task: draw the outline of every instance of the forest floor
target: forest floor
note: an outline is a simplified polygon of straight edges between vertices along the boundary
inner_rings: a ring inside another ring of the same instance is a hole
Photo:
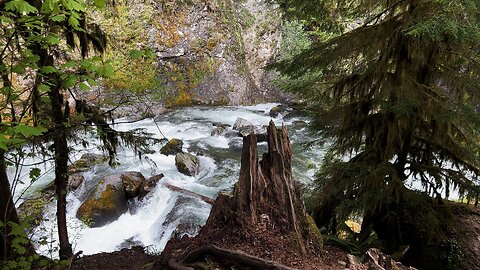
[[[158,260],[158,256],[154,256],[145,254],[143,248],[139,248],[125,249],[110,253],[100,253],[98,254],[85,256],[78,259],[73,263],[71,269],[78,270],[112,270],[116,269],[121,270],[141,270],[152,269],[154,261]],[[326,245],[323,254],[309,261],[299,260],[291,262],[291,267],[302,269],[317,269],[328,270],[345,269],[347,258],[347,252],[335,246]],[[287,250],[284,250],[284,254],[275,254],[279,259],[291,257],[291,251]]]
[[[252,255],[281,263],[286,266],[296,269],[314,270],[319,269],[325,270],[348,269],[349,263],[348,253],[337,246],[325,245],[323,253],[301,256],[290,249],[276,237],[271,237],[271,233],[265,231],[260,235],[255,231],[257,241],[253,244],[249,241],[232,241],[224,239],[222,244],[220,238],[226,234],[218,234],[220,241],[214,241],[217,246],[233,250],[242,250]],[[173,239],[167,246],[161,256],[146,255],[143,248],[139,247],[108,253],[102,253],[80,257],[73,262],[71,269],[80,270],[88,270],[130,269],[134,270],[161,269],[163,268],[154,267],[159,261],[167,259],[174,253],[181,253],[192,248],[191,245],[198,245],[198,243],[193,243],[191,239]],[[480,252],[480,207],[463,206],[453,207],[453,213],[457,220],[456,225],[450,236],[457,241],[464,253],[461,263],[460,269],[480,269],[480,261],[477,256]],[[356,269],[367,269],[367,265],[357,264]],[[216,269],[225,269],[221,266]],[[240,268],[227,268],[231,270]],[[208,239],[202,239],[204,243]]]

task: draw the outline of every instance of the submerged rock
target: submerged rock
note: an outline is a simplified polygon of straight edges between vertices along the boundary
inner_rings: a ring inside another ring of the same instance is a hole
[[[177,153],[175,159],[175,164],[179,172],[189,176],[195,176],[198,174],[199,170],[199,161],[197,157],[188,153]]]
[[[183,151],[182,149],[183,145],[183,141],[179,139],[173,138],[174,139],[170,139],[167,144],[162,147],[160,151],[162,155],[174,155],[178,153]]]
[[[95,187],[88,197],[82,204],[76,213],[76,217],[85,222],[91,227],[99,227],[107,224],[115,220],[128,210],[127,196],[122,182],[122,178],[120,174],[115,174],[104,177]]]

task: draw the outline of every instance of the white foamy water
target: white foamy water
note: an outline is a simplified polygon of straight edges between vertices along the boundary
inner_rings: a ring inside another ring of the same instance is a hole
[[[214,198],[222,190],[230,191],[237,180],[240,168],[241,151],[229,148],[229,139],[223,136],[211,136],[214,122],[232,125],[239,116],[257,125],[267,125],[271,119],[278,125],[284,124],[289,125],[295,120],[309,121],[303,118],[284,120],[281,115],[273,120],[268,114],[269,110],[277,104],[263,104],[254,106],[203,108],[185,108],[168,113],[158,118],[156,124],[151,118],[134,123],[124,123],[127,119],[118,119],[115,129],[124,131],[141,128],[152,134],[157,138],[177,138],[184,141],[183,150],[198,155],[200,162],[200,173],[194,177],[185,176],[176,170],[174,156],[165,156],[159,153],[161,145],[153,145],[154,154],[148,154],[140,161],[131,150],[120,150],[117,159],[119,166],[111,168],[104,164],[93,167],[91,171],[84,173],[86,184],[68,195],[68,215],[69,235],[75,251],[82,250],[85,255],[118,250],[122,247],[140,244],[155,252],[161,251],[173,234],[180,236],[184,234],[195,235],[207,220],[210,210],[210,205],[198,199],[171,191],[160,184],[141,201],[132,200],[130,210],[115,221],[100,228],[89,228],[75,217],[76,212],[92,186],[103,176],[124,171],[139,171],[147,177],[162,173],[166,176],[161,181]],[[290,128],[291,140],[294,146],[293,169],[295,177],[301,182],[308,183],[319,165],[324,151],[320,148],[305,150],[298,145],[308,139],[305,129]],[[36,242],[45,237],[56,246],[55,202],[51,202],[45,212],[45,220],[32,236]],[[23,193],[27,197],[51,182],[54,176],[50,163],[41,170],[48,172],[25,191],[28,181],[17,187],[15,194],[17,198]],[[88,150],[74,144],[71,159],[72,163],[84,153],[100,153],[98,147],[99,143],[90,137],[91,143]],[[49,255],[49,245],[38,246],[42,254]],[[39,161],[32,159],[31,163]],[[27,168],[23,174],[28,174]]]

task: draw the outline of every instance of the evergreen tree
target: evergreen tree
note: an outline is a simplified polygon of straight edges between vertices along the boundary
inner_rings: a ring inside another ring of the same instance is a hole
[[[294,78],[311,71],[319,71],[320,75],[290,90],[311,100],[311,111],[315,114],[316,126],[322,136],[331,142],[328,156],[316,182],[319,194],[315,213],[317,223],[335,229],[336,225],[354,215],[363,217],[361,238],[366,239],[374,229],[382,241],[387,252],[393,252],[401,245],[414,245],[410,251],[427,260],[426,246],[440,242],[447,215],[444,199],[454,190],[462,196],[478,196],[480,160],[478,154],[480,144],[478,107],[480,94],[479,87],[480,2],[475,0],[446,1],[442,0],[352,1],[327,1],[281,0],[280,3],[296,16],[308,16],[343,15],[353,23],[347,26],[353,29],[325,42],[316,44],[293,60],[278,63],[274,67]],[[409,186],[410,181],[421,185],[422,189],[417,191]]]

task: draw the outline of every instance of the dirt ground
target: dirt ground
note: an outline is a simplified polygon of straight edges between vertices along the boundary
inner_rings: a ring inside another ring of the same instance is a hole
[[[136,269],[140,270],[155,269],[167,269],[166,264],[170,258],[180,258],[195,248],[207,244],[212,244],[221,248],[233,250],[240,250],[244,252],[264,259],[278,262],[295,269],[314,270],[329,270],[346,269],[348,265],[347,252],[335,246],[325,245],[323,251],[304,255],[298,254],[285,239],[279,238],[277,232],[268,230],[255,231],[248,235],[237,237],[235,233],[229,232],[229,237],[225,238],[226,234],[219,231],[204,237],[173,239],[169,242],[161,256],[146,255],[141,247],[109,253],[103,253],[82,257],[73,262],[71,269],[83,270]],[[480,207],[460,205],[454,208],[453,212],[457,221],[451,235],[457,242],[463,251],[463,255],[459,269],[480,269],[480,222]],[[216,269],[243,269],[236,267],[224,268],[220,266]],[[216,265],[213,258],[213,265]]]
[[[152,263],[158,258],[145,254],[143,248],[139,247],[129,249],[125,249],[118,251],[110,253],[101,253],[93,255],[85,256],[78,259],[73,262],[71,269],[78,270],[128,270],[135,270],[146,269],[143,267],[147,266]]]
[[[71,269],[78,270],[111,270],[120,269],[141,270],[152,269],[154,260],[158,260],[158,257],[145,254],[141,248],[136,248],[132,249],[125,249],[120,251],[109,253],[102,253],[81,257],[73,263]],[[311,260],[306,266],[304,261],[293,261],[288,265],[294,268],[305,269],[317,269],[328,270],[345,269],[347,258],[347,253],[339,248],[334,246],[330,246],[326,245],[323,254],[322,254],[316,258],[311,258]],[[287,254],[284,254],[284,258],[291,257]],[[158,270],[163,268],[154,268]]]
[[[480,207],[460,205],[454,208],[453,211],[456,222],[452,237],[457,241],[463,252],[463,256],[461,260],[461,269],[480,269]]]

